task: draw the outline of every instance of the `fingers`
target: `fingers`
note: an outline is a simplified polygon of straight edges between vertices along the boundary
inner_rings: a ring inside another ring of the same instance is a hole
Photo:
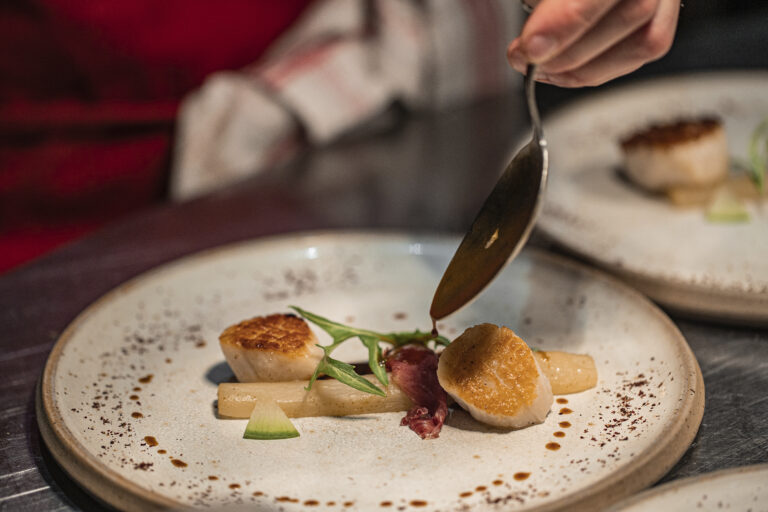
[[[659,58],[667,52],[673,40],[679,9],[679,0],[622,0],[618,2],[598,1],[602,6],[609,5],[609,9],[602,9],[589,5],[597,0],[543,0],[531,16],[523,30],[523,34],[508,46],[508,60],[513,67],[524,73],[526,63],[535,61],[528,56],[532,48],[529,42],[526,47],[526,36],[533,40],[540,27],[549,27],[555,30],[556,49],[549,52],[547,58],[539,61],[539,80],[566,87],[574,87],[599,84],[632,71],[646,63]],[[543,21],[540,17],[533,28],[528,28],[535,15],[542,12],[553,18]],[[560,6],[561,13],[555,16],[551,10],[554,5]],[[550,11],[541,11],[546,5]]]
[[[539,67],[540,71],[551,74],[564,72],[577,69],[619,43],[651,20],[656,13],[659,5],[659,0],[630,0],[621,2],[612,9],[576,42]]]
[[[619,0],[542,0],[537,6],[526,22],[520,37],[520,50],[523,56],[527,61],[538,64],[549,60],[578,39],[603,17]]]
[[[561,73],[542,73],[542,81],[565,87],[595,86],[633,71],[645,64],[661,57],[669,50],[673,41],[679,10],[678,0],[661,0],[657,11],[651,20],[619,43],[576,69]]]

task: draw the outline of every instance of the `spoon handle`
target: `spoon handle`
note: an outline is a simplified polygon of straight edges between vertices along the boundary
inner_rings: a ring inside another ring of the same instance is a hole
[[[541,147],[546,145],[542,129],[540,117],[536,102],[535,93],[535,80],[536,66],[533,64],[528,64],[524,84],[526,97],[529,113],[531,119],[533,131],[533,137]]]

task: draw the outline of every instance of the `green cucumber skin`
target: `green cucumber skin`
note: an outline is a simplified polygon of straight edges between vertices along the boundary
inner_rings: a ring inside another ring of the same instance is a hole
[[[707,216],[707,220],[712,223],[742,223],[749,222],[751,217],[746,213],[735,213],[731,214],[715,213],[709,213]]]
[[[291,431],[273,432],[255,431],[251,431],[247,429],[246,430],[243,436],[244,439],[265,440],[271,440],[284,439],[295,438],[300,436],[299,432],[295,430]]]
[[[243,436],[244,439],[266,440],[287,439],[301,436],[294,426],[291,421],[275,402],[270,401],[256,404],[250,417]]]

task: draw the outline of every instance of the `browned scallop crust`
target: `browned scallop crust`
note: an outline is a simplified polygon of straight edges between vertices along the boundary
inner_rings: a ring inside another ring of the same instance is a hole
[[[669,123],[652,125],[646,129],[634,133],[621,141],[621,145],[624,150],[640,146],[661,147],[666,147],[685,142],[693,141],[712,133],[722,127],[721,121],[715,118],[706,117],[698,119],[682,119]]]
[[[247,349],[268,351],[273,353],[292,354],[305,352],[307,344],[314,339],[313,335],[307,323],[304,319],[291,314],[273,314],[266,316],[252,318],[231,326],[224,330],[219,338],[222,345],[226,344]]]
[[[491,414],[502,415],[514,415],[524,406],[530,405],[537,396],[537,385],[539,373],[530,348],[510,329],[489,324],[481,324],[467,330],[441,353],[441,367],[440,376],[441,384],[450,392],[456,392],[473,405]]]

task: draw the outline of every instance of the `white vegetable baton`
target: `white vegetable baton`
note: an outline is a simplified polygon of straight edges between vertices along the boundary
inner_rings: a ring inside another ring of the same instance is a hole
[[[305,389],[309,381],[297,381],[250,383],[221,383],[218,389],[218,410],[220,417],[243,418],[249,417],[257,401],[266,399],[274,402],[290,417],[327,416],[341,416],[385,412],[406,411],[413,405],[410,399],[392,383],[386,388],[386,396],[379,396],[357,390],[335,380],[316,380],[309,392]],[[376,378],[372,375],[362,376],[371,382]]]

